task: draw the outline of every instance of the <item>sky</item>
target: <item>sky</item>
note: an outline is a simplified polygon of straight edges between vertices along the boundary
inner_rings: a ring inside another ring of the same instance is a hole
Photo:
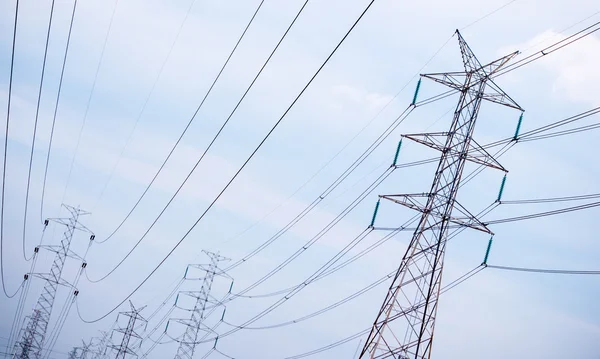
[[[59,244],[64,227],[52,221],[44,231],[43,219],[68,216],[61,202],[92,212],[80,221],[97,236],[89,248],[89,233],[76,232],[71,249],[86,258],[87,268],[77,283],[78,295],[47,358],[66,358],[68,351],[113,326],[119,312],[129,310],[128,302],[118,306],[181,239],[283,114],[281,123],[223,195],[153,275],[129,298],[149,319],[146,334],[157,328],[136,350],[142,355],[158,340],[148,358],[175,356],[178,344],[167,337],[161,317],[187,318],[190,311],[172,308],[176,298],[168,295],[182,278],[188,264],[207,264],[203,250],[217,251],[234,263],[252,252],[314,201],[410,105],[419,73],[463,70],[455,32],[457,28],[483,63],[520,49],[522,58],[599,20],[598,2],[520,0],[501,2],[457,1],[406,2],[377,0],[287,114],[286,110],[367,5],[368,1],[309,1],[293,26],[210,150],[156,224],[152,224],[203,153],[305,1],[265,0],[225,69],[164,168],[138,206],[120,226],[183,131],[258,6],[260,1],[152,0],[78,1],[58,106],[42,207],[44,173],[73,1],[56,0],[39,112],[25,231],[23,222],[28,169],[46,34],[51,2],[20,2],[15,50],[6,167],[2,263],[7,291],[14,294],[32,265],[23,258],[23,235],[28,258],[37,244]],[[432,357],[437,358],[571,357],[598,358],[596,343],[600,340],[599,278],[595,276],[564,276],[503,271],[487,268],[440,297]],[[225,322],[215,329],[221,335],[275,303],[281,296],[259,297],[303,282],[368,227],[378,195],[428,191],[436,164],[396,169],[314,245],[306,245],[390,166],[401,134],[446,131],[457,99],[456,95],[415,109],[351,174],[295,226],[262,251],[227,273],[234,280],[233,291],[244,289],[300,251],[300,255],[247,294],[256,298],[238,298],[226,304]],[[498,84],[525,110],[522,132],[598,107],[600,38],[597,33],[496,79]],[[595,157],[596,132],[518,143],[498,160],[509,171],[503,196],[507,200],[542,198],[598,193],[600,170]],[[495,225],[489,264],[523,267],[597,270],[596,208],[557,216]],[[218,350],[236,359],[285,358],[323,347],[371,326],[389,285],[389,281],[322,315],[274,329],[243,329],[218,339]],[[402,232],[339,271],[309,285],[251,327],[263,327],[294,320],[343,299],[397,268],[412,233]],[[448,244],[443,280],[447,284],[482,263],[489,236],[476,231],[464,231]],[[519,115],[517,111],[484,102],[475,128],[475,139],[481,144],[513,136]],[[0,2],[0,117],[6,125],[15,1]],[[503,173],[488,168],[461,189],[457,200],[475,214],[495,201]],[[497,206],[485,219],[497,219],[567,207],[571,203]],[[398,227],[415,213],[385,200],[378,211],[376,227]],[[4,353],[20,295],[0,298],[0,347]],[[404,140],[398,164],[435,157],[437,152]],[[312,356],[316,358],[353,357],[366,336]],[[34,278],[24,303],[23,316],[31,313],[44,282]],[[375,230],[341,259],[350,258],[389,233]],[[447,90],[442,86],[423,79],[418,98],[424,99]],[[41,249],[33,272],[48,272],[54,254]],[[70,291],[60,287],[50,327],[51,331]],[[231,279],[217,277],[212,292],[216,299],[226,295]],[[80,263],[70,258],[63,273],[68,281],[76,279]],[[175,339],[183,333],[184,326],[172,320],[166,333]],[[185,280],[178,290],[200,290],[200,280]],[[152,225],[151,229],[123,264],[112,271]],[[196,358],[211,350],[213,342],[198,345]],[[221,306],[206,322],[214,326],[221,316]],[[194,303],[187,297],[178,306],[189,309]],[[468,164],[465,174],[477,168]]]

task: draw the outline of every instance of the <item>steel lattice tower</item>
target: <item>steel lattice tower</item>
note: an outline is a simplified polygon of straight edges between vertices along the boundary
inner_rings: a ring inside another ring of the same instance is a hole
[[[97,338],[97,343],[95,346],[95,350],[92,351],[92,356],[91,354],[92,359],[102,359],[106,358],[106,352],[107,348],[111,345],[110,342],[109,332],[105,331],[100,331],[101,333],[101,337]]]
[[[78,348],[76,347],[74,347],[68,354],[68,359],[77,359],[77,352]]]
[[[429,193],[420,194],[387,195],[379,197],[408,207],[422,213],[416,229],[362,350],[360,358],[386,358],[405,359],[430,358],[443,269],[444,258],[449,227],[465,226],[489,233],[489,229],[457,202],[456,198],[465,164],[468,161],[506,171],[496,160],[472,139],[475,123],[483,99],[523,111],[512,99],[492,81],[494,74],[519,52],[512,53],[485,65],[481,64],[457,30],[459,44],[465,71],[460,72],[438,73],[420,75],[456,90],[460,95],[449,131],[442,133],[428,133],[402,136],[441,151],[441,155]]]
[[[201,269],[206,273],[202,281],[202,285],[199,291],[182,291],[178,293],[190,296],[196,299],[194,306],[192,310],[190,319],[174,319],[178,322],[185,325],[186,329],[179,344],[175,359],[192,359],[196,345],[198,340],[198,336],[201,331],[210,331],[212,330],[204,325],[204,321],[206,318],[206,312],[210,304],[220,305],[210,294],[215,276],[225,274],[218,269],[218,263],[229,259],[219,255],[218,253],[203,251],[210,259],[210,265],[189,265],[188,268],[193,267]]]
[[[42,247],[56,253],[56,255],[49,273],[34,273],[34,275],[46,281],[43,289],[34,309],[34,314],[29,317],[29,321],[19,340],[15,345],[13,354],[13,358],[24,359],[38,359],[40,358],[57,291],[59,285],[72,286],[62,278],[62,274],[67,257],[83,260],[82,258],[71,251],[70,248],[75,230],[81,230],[92,233],[86,227],[79,223],[79,216],[90,214],[78,208],[66,205],[62,205],[71,213],[71,218],[55,218],[51,220],[66,226],[60,245],[47,245]]]
[[[127,354],[134,356],[138,356],[129,346],[130,341],[132,336],[141,340],[141,336],[136,332],[136,323],[142,322],[147,323],[147,320],[142,317],[140,313],[146,306],[136,309],[130,300],[131,311],[127,312],[120,312],[118,316],[124,316],[129,318],[126,328],[120,328],[114,329],[115,332],[119,332],[123,334],[123,336],[120,345],[111,345],[110,347],[117,350],[117,355],[116,353],[115,359],[122,359],[126,358]]]
[[[77,347],[73,347],[71,352],[69,352],[69,359],[73,358],[74,359],[87,359],[90,353],[90,348],[92,345],[92,341],[88,342],[90,343],[85,343],[85,341],[82,341],[82,346]]]
[[[41,312],[34,309],[33,315],[26,317],[27,325],[21,334],[21,340],[15,344],[15,353],[12,358],[29,358],[32,351],[37,345],[35,333],[35,329],[39,324],[41,316]]]

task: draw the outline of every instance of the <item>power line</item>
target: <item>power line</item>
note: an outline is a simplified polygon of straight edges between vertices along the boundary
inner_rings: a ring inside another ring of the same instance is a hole
[[[517,1],[518,0],[511,0],[497,8],[488,13],[476,20],[461,28],[460,31],[462,31],[469,27],[470,27],[483,20],[489,17],[507,7]]]
[[[156,224],[187,182],[196,169],[228,123],[250,90],[281,44],[303,11],[309,0],[306,0],[282,36],[279,41],[263,64],[261,68],[255,76],[253,80],[235,106],[227,118],[197,161],[186,177],[161,211],[137,242],[125,256],[121,260],[117,265],[110,270],[107,274],[96,280],[90,280],[90,282],[95,283],[102,281],[113,273],[132,253]]]
[[[11,58],[7,107],[6,121],[4,145],[3,167],[2,178],[2,188],[0,210],[0,280],[2,283],[2,288],[5,296],[12,299],[19,291],[21,288],[20,286],[15,293],[11,295],[7,292],[4,275],[3,244],[4,222],[5,187],[6,177],[7,158],[8,142],[12,91],[14,68],[14,63],[17,29],[18,19],[19,1],[16,0],[15,11],[12,43]]]
[[[113,23],[114,17],[118,4],[119,0],[116,0],[113,7],[107,31],[105,35],[100,55],[100,58],[96,67],[91,89],[87,101],[85,108],[81,126],[80,127],[74,152],[70,165],[62,198],[61,203],[64,203],[66,194],[68,189],[74,165],[80,145],[82,135],[85,127],[91,103],[95,90],[101,66],[104,58],[105,52],[107,46]]]
[[[229,266],[224,270],[229,271],[239,266],[263,250],[292,228],[303,218],[309,213],[325,198],[343,182],[364,161],[408,116],[414,108],[414,106],[408,106],[396,119],[358,158],[323,191],[319,195],[315,200],[314,200],[278,232],[241,259]],[[369,188],[372,190],[379,183],[389,176],[395,168],[389,166],[358,198],[363,197],[361,200],[357,199],[344,209],[344,211],[349,211],[354,203],[358,204],[361,201],[370,193]]]
[[[297,102],[325,66],[344,42],[373,4],[375,0],[371,0],[356,20],[313,75],[292,102],[249,156],[242,165],[219,193],[183,236],[176,244],[158,264],[142,281],[132,292],[115,307],[105,314],[93,320],[89,320],[82,318],[79,310],[78,301],[76,304],[79,316],[81,320],[87,323],[96,322],[104,318],[113,312],[128,299],[156,272],[187,237],[195,227],[204,217],[229,187],[267,140]]]
[[[169,60],[186,22],[196,1],[197,0],[192,0],[180,25],[173,41],[170,46],[166,56],[163,61],[147,95],[144,100],[141,108],[136,117],[133,125],[130,131],[118,157],[112,168],[108,177],[103,186],[99,196],[91,211],[93,212],[98,204],[101,200],[122,158],[136,130],[140,120],[146,109],[152,95],[168,61]],[[98,242],[102,243],[103,241]]]
[[[554,210],[534,213],[525,215],[505,218],[487,221],[484,223],[487,225],[491,225],[512,222],[544,217],[582,210],[593,208],[600,206],[600,201],[591,203]]]
[[[46,39],[43,60],[39,88],[37,96],[36,112],[32,137],[32,142],[28,170],[26,191],[25,200],[23,225],[22,250],[24,259],[27,261],[31,260],[33,256],[28,259],[25,253],[27,220],[28,202],[30,189],[32,168],[34,152],[36,140],[37,129],[43,86],[46,67],[46,64],[51,28],[54,11],[55,0],[52,0],[50,12],[47,29]],[[39,219],[43,223],[43,219]]]
[[[64,74],[67,62],[68,53],[76,11],[77,5],[77,0],[73,0],[73,7],[71,15],[69,28],[62,65],[59,83],[55,105],[52,122],[45,167],[41,198],[40,209],[40,217],[43,221],[43,211],[45,194],[48,170],[51,152],[56,121],[62,87],[64,76]]]
[[[365,334],[367,334],[370,328],[366,329],[352,335],[314,350],[299,354],[293,356],[285,357],[285,359],[297,359],[309,356],[323,352],[329,350],[363,336]],[[466,273],[462,275],[446,285],[444,287],[441,292],[441,294],[445,293],[450,290],[463,283],[467,280],[475,275],[485,268],[485,266],[479,265]],[[235,358],[226,354],[221,352],[217,349],[218,352],[228,358],[235,359]],[[262,329],[264,328],[247,328],[245,329]]]
[[[156,173],[134,205],[122,221],[112,232],[107,238],[98,241],[98,243],[103,243],[110,239],[122,226],[131,215],[145,196],[148,191],[158,176],[162,171],[164,167],[177,147],[191,125],[218,80],[241,42],[262,6],[265,0],[262,0],[249,21],[223,65],[214,79],[211,85],[193,114],[184,129],[164,160]]]
[[[532,199],[514,200],[503,200],[499,202],[502,204],[530,204],[549,203],[569,201],[586,200],[600,198],[600,193],[594,193],[592,194],[580,195],[559,197],[543,198]]]
[[[487,265],[487,268],[503,270],[525,272],[537,273],[552,274],[558,274],[581,275],[600,275],[600,270],[577,270],[555,269],[551,269],[529,268],[517,267],[507,266]]]
[[[494,75],[494,78],[515,70],[540,58],[552,53],[594,33],[600,29],[600,21],[599,21],[551,45],[533,54],[519,60],[513,63]]]

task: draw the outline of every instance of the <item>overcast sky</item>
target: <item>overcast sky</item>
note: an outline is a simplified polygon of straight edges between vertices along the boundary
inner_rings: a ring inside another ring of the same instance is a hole
[[[188,263],[207,263],[201,249],[217,251],[236,262],[267,240],[318,197],[410,103],[419,73],[463,70],[455,32],[458,28],[483,63],[520,49],[522,58],[600,19],[597,1],[407,1],[377,0],[354,30],[232,185],[162,266],[130,299],[148,315],[167,302],[147,326],[152,330],[175,302],[167,296],[182,277]],[[40,207],[45,162],[73,1],[57,0],[55,6],[34,156],[25,246],[28,257],[41,239],[43,218],[66,216],[61,202],[93,212],[80,220],[102,241],[112,233],[134,205],[184,129],[256,9],[260,1],[156,0],[78,1],[58,110],[42,213]],[[223,132],[164,214],[124,264],[102,281],[93,284],[83,275],[78,284],[78,305],[82,318],[92,321],[110,312],[145,278],[194,223],[288,107],[366,6],[366,0],[336,1],[311,0]],[[434,358],[599,358],[597,344],[600,339],[599,277],[591,276],[557,276],[486,269],[440,298],[433,351]],[[87,255],[87,275],[93,282],[109,273],[139,240],[180,185],[238,101],[305,1],[266,0],[222,75],[155,183],[129,218],[106,243],[92,245]],[[8,142],[3,240],[3,265],[7,290],[14,293],[32,264],[22,257],[24,199],[50,2],[20,2]],[[523,132],[598,106],[600,37],[597,33],[497,79],[497,83],[524,109]],[[401,134],[447,130],[457,95],[416,109],[351,175],[298,224],[263,251],[229,273],[234,279],[234,291],[246,288],[304,246],[389,167]],[[509,170],[503,199],[543,198],[598,193],[600,170],[596,157],[597,132],[590,132],[518,144],[498,160]],[[489,263],[523,267],[598,270],[597,208],[586,211],[494,226],[495,237]],[[238,359],[267,358],[279,359],[316,349],[370,327],[390,283],[386,282],[342,306],[302,322],[273,329],[244,329],[218,340],[218,350]],[[247,294],[256,296],[300,284],[368,226],[378,194],[427,192],[436,164],[397,169],[344,219],[282,270]],[[250,326],[261,327],[294,320],[341,300],[396,269],[412,233],[404,231],[338,272],[309,285],[284,304]],[[448,244],[443,283],[448,283],[481,263],[489,236],[466,230]],[[64,358],[71,348],[109,328],[128,303],[96,323],[84,324],[73,305],[49,358]],[[490,103],[483,103],[474,136],[480,144],[513,136],[520,113]],[[0,1],[0,115],[6,119],[15,1]],[[488,168],[462,188],[457,199],[475,214],[495,201],[503,174]],[[227,304],[226,322],[240,325],[281,298],[238,298]],[[500,206],[485,218],[495,219],[565,207],[571,203]],[[383,202],[375,225],[397,227],[415,214],[397,205]],[[0,346],[6,346],[19,296],[0,299]],[[404,142],[398,163],[435,157],[439,154],[415,143]],[[365,336],[313,356],[317,358],[351,358]],[[165,335],[148,358],[174,357],[178,346]],[[22,313],[30,314],[44,283],[34,279]],[[64,227],[51,223],[44,233],[44,244],[58,244]],[[343,260],[383,238],[388,232],[373,231]],[[424,79],[419,96],[426,99],[447,89]],[[77,233],[71,248],[82,255],[88,246],[88,234]],[[41,250],[35,272],[49,271],[53,256]],[[215,280],[214,297],[225,296],[230,282],[224,278]],[[60,288],[52,318],[57,318],[69,290]],[[64,273],[67,280],[75,279],[79,263],[70,259]],[[175,338],[183,333],[183,325],[171,323],[167,334]],[[185,281],[180,290],[198,290],[200,281]],[[170,316],[185,319],[190,312],[175,308]],[[212,348],[209,343],[198,346],[197,358]],[[222,322],[216,332],[225,333],[232,327]],[[150,338],[156,340],[164,330],[164,322]],[[221,314],[220,308],[208,322],[216,324]],[[153,344],[149,339],[142,344],[140,355]],[[192,301],[178,303],[189,309]]]

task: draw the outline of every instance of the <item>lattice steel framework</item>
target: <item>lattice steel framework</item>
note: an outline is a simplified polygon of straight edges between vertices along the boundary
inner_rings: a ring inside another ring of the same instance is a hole
[[[87,359],[92,354],[91,349],[92,345],[92,341],[88,342],[82,341],[82,346],[74,347],[72,349],[70,353],[69,351],[69,359],[73,358],[74,359]]]
[[[196,299],[196,300],[189,319],[173,319],[186,326],[184,334],[179,342],[179,346],[174,359],[192,359],[198,339],[199,333],[205,331],[213,331],[203,323],[206,318],[206,311],[216,305],[220,305],[217,299],[210,295],[211,290],[215,277],[219,275],[227,275],[218,268],[218,263],[229,259],[221,256],[217,253],[203,251],[210,259],[210,264],[206,265],[189,265],[188,268],[191,267],[201,269],[206,273],[202,281],[202,285],[199,291],[180,291],[179,294],[190,296]]]
[[[94,349],[90,355],[92,359],[103,359],[107,357],[107,348],[111,345],[110,340],[109,331],[100,331],[101,335],[100,337],[96,338],[92,338],[92,343],[96,339],[96,344],[94,344]]]
[[[75,258],[83,261],[83,259],[70,250],[71,243],[74,235],[75,230],[82,230],[91,233],[88,228],[79,223],[79,217],[90,213],[68,205],[63,205],[71,214],[71,218],[54,218],[50,220],[66,226],[60,245],[48,245],[40,247],[56,253],[54,260],[49,273],[33,273],[33,275],[44,280],[46,282],[34,309],[34,314],[29,317],[28,323],[19,340],[15,345],[12,358],[25,359],[39,359],[41,354],[57,291],[59,285],[73,287],[69,283],[62,278],[63,270],[67,257]]]
[[[41,316],[41,311],[34,309],[33,313],[26,318],[27,325],[22,331],[20,336],[21,340],[16,343],[13,358],[29,358],[29,353],[31,353],[33,348],[39,344],[36,342],[35,329],[39,324]]]
[[[359,358],[386,358],[405,359],[430,358],[448,233],[449,226],[464,226],[491,233],[489,229],[455,200],[466,161],[506,171],[497,161],[471,138],[482,100],[486,100],[523,111],[512,99],[493,82],[492,76],[518,53],[512,53],[485,65],[481,65],[457,29],[457,35],[465,71],[427,74],[421,76],[445,85],[457,91],[460,95],[449,132],[406,135],[404,137],[441,151],[441,155],[429,193],[388,195],[380,197],[422,212],[419,222],[363,348]]]
[[[112,331],[122,333],[123,336],[120,345],[110,345],[110,348],[116,349],[117,353],[114,359],[124,359],[127,355],[138,356],[129,346],[132,337],[137,338],[141,340],[141,336],[136,332],[136,322],[139,326],[139,322],[147,323],[147,320],[142,317],[140,313],[146,306],[136,309],[130,300],[131,311],[127,312],[120,312],[118,316],[124,316],[129,318],[126,328],[117,328]]]
[[[68,354],[68,359],[77,359],[77,352],[78,348],[76,347],[74,347]]]

